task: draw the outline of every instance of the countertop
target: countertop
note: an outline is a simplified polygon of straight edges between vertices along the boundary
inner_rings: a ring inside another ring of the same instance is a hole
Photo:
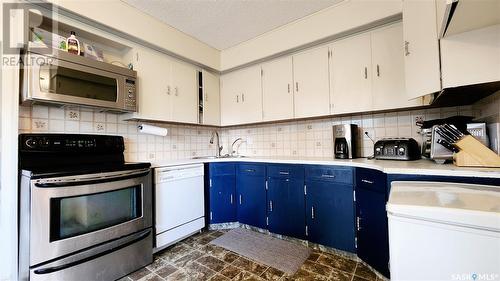
[[[480,177],[491,178],[500,178],[500,168],[480,168],[458,167],[452,164],[437,164],[433,161],[428,159],[424,159],[413,161],[378,160],[363,158],[351,159],[347,160],[316,157],[247,157],[241,158],[228,158],[206,159],[194,159],[172,160],[153,162],[151,167],[155,168],[190,164],[194,164],[216,162],[252,162],[271,163],[294,164],[332,165],[349,166],[376,169],[384,172],[388,174],[410,174],[423,175],[446,176]]]

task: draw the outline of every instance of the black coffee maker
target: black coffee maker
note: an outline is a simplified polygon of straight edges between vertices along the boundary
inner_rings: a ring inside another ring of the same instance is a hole
[[[358,130],[358,126],[354,124],[345,124],[341,125],[334,125],[333,127],[334,157],[337,159],[350,159],[359,157],[360,153],[359,154],[358,141],[359,135]]]

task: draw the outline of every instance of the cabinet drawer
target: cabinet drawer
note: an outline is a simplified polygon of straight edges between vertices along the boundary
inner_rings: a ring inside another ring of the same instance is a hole
[[[210,176],[214,176],[231,175],[235,175],[236,170],[235,167],[236,165],[233,163],[211,163],[210,162],[209,167]]]
[[[306,166],[305,172],[306,180],[312,180],[327,181],[339,183],[349,184],[353,184],[353,168],[347,167],[322,166],[321,166]]]
[[[301,165],[268,165],[267,169],[267,173],[268,177],[277,178],[284,178],[303,179],[305,174],[304,167]]]
[[[377,170],[362,168],[356,168],[356,187],[371,190],[385,194],[386,190],[386,175],[382,172]]]
[[[266,174],[266,169],[265,165],[259,164],[239,164],[238,167],[238,174],[242,175],[253,176],[265,176]]]

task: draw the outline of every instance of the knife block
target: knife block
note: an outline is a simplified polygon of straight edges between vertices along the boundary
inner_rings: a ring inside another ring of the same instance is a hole
[[[453,155],[454,163],[456,166],[469,167],[489,167],[500,168],[500,156],[498,155],[472,136],[468,134],[454,144],[461,150]]]

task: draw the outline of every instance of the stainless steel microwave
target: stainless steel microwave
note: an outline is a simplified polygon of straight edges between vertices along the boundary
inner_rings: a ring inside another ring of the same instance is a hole
[[[47,103],[101,108],[106,110],[122,112],[133,112],[137,111],[136,71],[126,68],[72,54],[62,51],[54,50],[52,54],[43,54],[28,50],[23,57],[21,70],[22,74],[21,100],[22,104]]]

